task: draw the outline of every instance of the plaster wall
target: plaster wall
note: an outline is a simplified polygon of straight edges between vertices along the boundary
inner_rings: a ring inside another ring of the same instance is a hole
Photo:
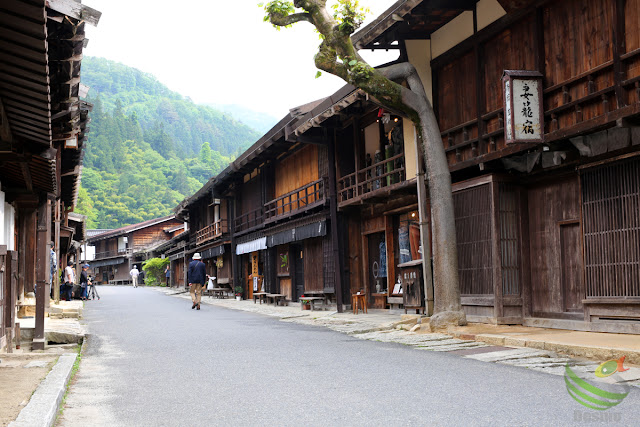
[[[409,61],[416,69],[419,75],[430,103],[433,104],[432,95],[432,78],[430,62],[431,60],[431,40],[407,40],[405,43]]]
[[[450,22],[436,31],[431,36],[431,50],[433,59],[452,48],[469,37],[473,35],[473,11],[466,11],[461,14]]]
[[[406,180],[410,180],[416,177],[417,171],[416,135],[414,124],[409,119],[403,118],[403,128],[404,144],[405,164]]]
[[[364,129],[365,145],[365,152],[371,155],[372,162],[375,162],[375,151],[379,150],[380,142],[379,123],[375,122],[368,126]]]
[[[15,250],[15,209],[12,205],[5,202],[4,205],[4,237],[1,244],[7,244],[7,250],[11,251]]]
[[[497,0],[480,0],[477,4],[477,27],[478,31],[479,31],[503,16],[506,15],[506,11],[502,7]]]
[[[431,35],[431,52],[432,58],[437,57],[473,35],[473,11],[466,11],[438,30]],[[476,6],[477,20],[477,31],[481,30],[506,14],[505,10],[501,7],[497,0],[479,0]]]

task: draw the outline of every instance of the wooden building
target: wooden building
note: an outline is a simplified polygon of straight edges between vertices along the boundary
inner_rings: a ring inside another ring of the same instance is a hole
[[[395,48],[417,68],[435,110],[453,179],[461,294],[464,309],[470,321],[532,325],[596,331],[640,332],[640,236],[638,232],[640,205],[640,5],[637,0],[566,0],[561,2],[492,0],[449,2],[399,1],[353,38],[359,49]]]
[[[469,321],[636,333],[640,331],[640,25],[640,0],[543,1],[475,0],[462,1],[400,0],[352,38],[358,49],[397,49],[399,62],[411,62],[417,70],[436,114],[452,177],[462,304]],[[291,301],[308,292],[330,294],[340,310],[356,292],[364,293],[372,307],[432,308],[433,298],[429,262],[423,262],[423,254],[431,254],[429,202],[424,180],[420,140],[411,122],[394,111],[386,111],[377,100],[348,85],[329,97],[291,111],[283,120],[178,210],[195,226],[184,254],[223,246],[231,264],[231,281],[244,287],[248,296],[256,289],[286,294]],[[225,207],[229,235],[192,242],[216,227],[215,204]]]
[[[325,295],[329,298],[335,298],[335,266],[333,253],[337,251],[337,245],[330,234],[330,199],[329,180],[332,161],[327,146],[303,143],[289,139],[289,132],[291,125],[306,115],[323,100],[293,109],[275,126],[219,175],[211,179],[198,193],[182,202],[176,210],[178,216],[190,222],[190,246],[185,252],[185,258],[188,262],[194,252],[200,252],[208,265],[208,273],[217,277],[218,285],[242,286],[245,297],[251,297],[257,291],[284,294],[288,300],[297,301],[301,295]]]
[[[96,283],[109,284],[126,284],[131,283],[130,270],[135,266],[142,271],[142,262],[152,256],[149,252],[184,231],[184,223],[172,215],[166,217],[154,219],[108,231],[88,238],[87,243],[95,247],[95,259],[90,262],[91,268],[95,276]]]
[[[0,263],[5,266],[0,279],[0,347],[12,348],[11,339],[16,321],[16,306],[23,303],[26,295],[37,289],[35,306],[36,318],[34,349],[44,349],[44,319],[49,302],[49,294],[52,278],[50,267],[50,254],[53,247],[57,258],[66,256],[69,246],[62,247],[61,223],[67,224],[68,214],[73,211],[77,198],[90,105],[80,99],[88,89],[79,82],[82,53],[85,43],[84,30],[85,24],[97,25],[100,13],[79,3],[70,8],[69,2],[54,0],[3,0],[0,13],[0,154],[2,165],[0,169],[0,230]],[[71,227],[66,236],[70,242],[78,228]]]

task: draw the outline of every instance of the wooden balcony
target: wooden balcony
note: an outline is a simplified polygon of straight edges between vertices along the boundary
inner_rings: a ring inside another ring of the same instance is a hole
[[[326,187],[325,179],[321,178],[306,185],[281,196],[265,204],[265,217],[264,222],[268,223],[289,217],[324,204],[327,198],[326,193]]]
[[[127,249],[113,250],[109,251],[97,252],[95,255],[95,260],[101,259],[118,257],[123,256],[128,256],[132,254],[134,250],[134,248],[125,248]]]
[[[221,219],[201,229],[196,232],[196,245],[200,245],[206,242],[220,238],[223,234],[228,232],[228,221],[225,219]]]
[[[405,186],[406,182],[404,162],[404,154],[398,154],[396,155],[350,174],[340,178],[337,183],[338,191],[338,204],[341,206],[364,201],[366,199],[371,199],[388,195],[388,192]]]
[[[235,219],[234,226],[235,224],[235,232],[237,233],[252,230],[256,228],[264,223],[264,207],[259,208],[241,215]]]

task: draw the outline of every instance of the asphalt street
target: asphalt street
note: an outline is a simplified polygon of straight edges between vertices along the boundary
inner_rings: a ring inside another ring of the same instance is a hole
[[[200,311],[192,310],[190,302],[144,288],[120,287],[100,287],[102,300],[85,303],[84,318],[90,334],[79,370],[67,396],[63,414],[57,424],[61,426],[107,425],[111,426],[306,425],[492,425],[598,425],[604,420],[606,424],[635,425],[640,418],[640,393],[636,387],[621,404],[605,412],[590,410],[576,403],[567,393],[563,377],[528,370],[523,368],[468,359],[454,354],[419,351],[404,345],[361,340],[323,328],[300,325],[254,314],[205,305]]]

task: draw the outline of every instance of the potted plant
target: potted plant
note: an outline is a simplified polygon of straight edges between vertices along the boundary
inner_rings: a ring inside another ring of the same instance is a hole
[[[240,301],[242,300],[243,288],[242,286],[235,286],[234,289],[236,300]]]
[[[310,301],[304,298],[304,295],[301,295],[299,301],[301,305],[302,310],[310,310]]]

